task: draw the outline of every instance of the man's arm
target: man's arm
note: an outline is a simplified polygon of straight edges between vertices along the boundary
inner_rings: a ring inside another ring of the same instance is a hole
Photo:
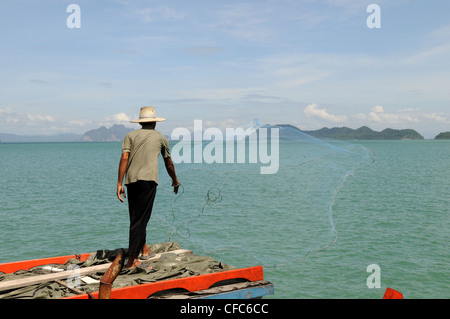
[[[118,199],[122,202],[124,201],[122,197],[121,196],[122,193],[126,199],[126,196],[124,188],[122,184],[125,174],[126,169],[128,164],[129,152],[125,152],[121,154],[121,158],[119,163],[118,174],[117,191],[117,195]]]
[[[174,193],[176,194],[178,193],[179,183],[175,172],[175,168],[173,163],[170,157],[166,157],[165,159],[164,157],[164,161],[167,172],[172,179],[172,185],[174,188]]]

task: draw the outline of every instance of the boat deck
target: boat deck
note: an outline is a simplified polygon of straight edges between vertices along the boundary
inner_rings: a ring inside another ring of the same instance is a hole
[[[264,280],[263,267],[259,266],[243,268],[238,268],[224,264],[210,257],[195,255],[191,251],[183,249],[176,243],[152,244],[151,249],[156,255],[148,260],[142,262],[141,266],[131,269],[122,268],[117,261],[123,250],[101,251],[90,253],[31,260],[0,264],[0,298],[27,299],[103,299],[106,295],[98,293],[106,286],[110,287],[106,298],[119,299],[187,299],[233,298],[238,299],[259,298],[274,293],[273,284]],[[110,282],[106,282],[105,278],[114,271],[118,272]]]

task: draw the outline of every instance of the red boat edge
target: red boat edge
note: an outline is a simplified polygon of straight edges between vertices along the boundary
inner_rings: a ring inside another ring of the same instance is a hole
[[[249,281],[249,282],[260,281],[264,279],[262,266],[251,267],[225,271],[189,277],[167,280],[131,286],[112,289],[111,294],[111,299],[146,299],[150,297],[155,293],[164,291],[177,290],[181,289],[187,292],[193,292],[207,289],[214,285],[226,280]],[[89,299],[90,295],[85,294],[81,295],[76,295],[64,298],[65,299]],[[94,292],[92,296],[98,299],[98,292]]]
[[[194,292],[206,291],[212,287],[227,285],[231,282],[238,283],[248,282],[254,284],[261,282],[260,287],[265,287],[267,291],[263,295],[273,294],[273,284],[264,281],[263,266],[254,266],[251,267],[220,271],[220,272],[209,273],[193,276],[166,280],[112,289],[109,297],[112,299],[146,299],[162,292],[171,291],[183,291],[188,294]],[[5,263],[0,264],[0,272],[7,273],[13,273],[19,270],[27,270],[37,266],[42,266],[52,264],[64,264],[74,258],[82,262],[88,259],[91,253],[79,254],[38,259]],[[82,293],[75,295],[62,298],[63,299],[99,299],[99,291],[88,293]]]
[[[11,273],[15,272],[19,270],[27,270],[34,267],[39,266],[51,264],[64,264],[71,259],[75,258],[81,262],[86,260],[92,253],[87,253],[83,254],[78,254],[63,256],[38,259],[29,260],[12,262],[0,264],[0,272],[7,273]]]

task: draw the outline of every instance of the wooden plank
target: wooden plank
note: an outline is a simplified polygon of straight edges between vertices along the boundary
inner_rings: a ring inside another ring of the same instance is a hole
[[[87,293],[76,288],[70,286],[66,283],[58,279],[54,281],[61,285],[69,289],[77,294],[83,294]]]
[[[91,299],[95,299],[91,294],[90,292],[85,292],[78,289],[70,286],[66,283],[60,280],[55,280],[55,282],[67,288],[75,293],[79,295],[82,294],[87,294],[89,295]]]
[[[57,273],[53,273],[45,275],[40,275],[23,278],[22,279],[10,280],[4,282],[0,282],[0,291],[9,290],[50,281],[53,281],[59,279],[66,279],[70,277],[76,277],[100,271],[106,271],[112,263],[107,263],[105,264],[97,265],[95,266],[75,269],[61,272]]]
[[[19,270],[27,270],[34,267],[43,265],[54,264],[64,264],[71,259],[75,258],[82,262],[88,259],[88,258],[91,253],[87,253],[79,255],[73,255],[54,257],[45,258],[29,260],[12,262],[0,264],[0,272],[8,273],[12,273]]]
[[[32,276],[30,277],[0,282],[0,291],[10,290],[22,287],[60,279],[63,279],[71,277],[77,277],[97,272],[105,271],[109,268],[112,263],[103,264],[89,267],[84,267],[76,269],[64,271],[62,272],[43,275]],[[174,253],[178,255],[188,253],[193,253],[189,250],[182,249],[178,250],[175,250],[158,254],[144,262],[155,260],[159,259],[163,254]]]

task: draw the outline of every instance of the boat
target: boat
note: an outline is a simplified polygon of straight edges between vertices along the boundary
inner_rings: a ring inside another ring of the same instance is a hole
[[[122,266],[126,263],[126,253],[124,249],[117,249],[112,251],[104,250],[88,253],[12,262],[0,264],[0,298],[21,299],[33,299],[37,298],[46,299],[255,299],[274,294],[274,285],[264,279],[263,266],[253,266],[241,268],[226,265],[208,256],[201,256],[193,254],[190,250],[182,249],[177,243],[165,243],[159,251],[151,249],[155,252],[155,256],[142,262],[140,266],[133,270],[129,270]]]

